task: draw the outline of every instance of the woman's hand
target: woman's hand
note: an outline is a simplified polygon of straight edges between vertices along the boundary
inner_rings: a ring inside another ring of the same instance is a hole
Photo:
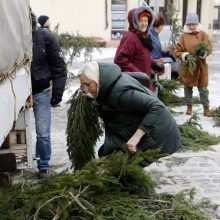
[[[127,143],[128,149],[131,153],[135,153],[137,150],[137,145],[142,137],[145,133],[143,130],[139,129],[137,129],[137,130],[134,134],[128,141]]]

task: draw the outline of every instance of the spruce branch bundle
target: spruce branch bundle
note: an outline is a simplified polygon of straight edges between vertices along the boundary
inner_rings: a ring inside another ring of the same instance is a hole
[[[220,137],[214,135],[210,135],[208,132],[202,131],[201,130],[201,126],[198,122],[199,118],[197,113],[194,113],[190,119],[186,122],[183,124],[178,126],[180,131],[182,143],[182,150],[184,151],[189,150],[196,151],[205,150],[209,150],[211,149],[211,145],[215,145],[219,143],[220,141]]]
[[[212,111],[211,113],[215,122],[215,126],[218,127],[220,127],[220,107],[217,108],[213,110]]]
[[[81,94],[80,90],[77,90],[73,95],[69,101],[70,105],[68,112],[68,120],[66,133],[67,135],[67,144],[68,148],[67,150],[73,167],[75,171],[82,168],[88,161],[95,157],[95,152],[94,148],[99,136],[103,134],[102,128],[98,114],[95,101],[86,97]]]
[[[200,51],[206,51],[209,55],[212,51],[213,50],[209,47],[208,42],[209,41],[205,40],[203,41],[202,41],[196,45],[195,49],[194,47],[193,55],[194,53],[195,57],[199,50]]]
[[[180,84],[175,80],[159,80],[160,84],[162,84],[164,88],[165,89],[159,90],[158,98],[167,106],[170,107],[180,106],[185,105],[185,101],[184,97],[180,97],[175,94],[178,89],[180,88]],[[200,104],[200,99],[197,97],[193,97],[193,103],[196,104]]]
[[[198,68],[201,63],[201,57],[197,55],[198,53],[198,51],[206,51],[209,55],[212,51],[213,50],[209,47],[208,42],[207,40],[203,41],[202,41],[196,45],[192,53],[188,54],[187,56],[187,60],[182,63],[181,68],[188,68],[189,73],[192,75],[193,75],[196,68]]]
[[[74,175],[67,174],[57,175],[45,180],[34,183],[26,182],[20,185],[12,185],[5,189],[0,189],[0,219],[18,220],[23,219],[37,220],[44,219],[65,219],[110,220],[127,219],[133,220],[178,219],[203,220],[210,220],[209,216],[203,211],[199,205],[194,204],[193,197],[194,191],[184,190],[176,195],[162,194],[158,194],[154,192],[155,183],[139,164],[142,160],[152,162],[156,159],[159,152],[155,149],[144,152],[138,152],[134,156],[123,151],[115,152],[111,155],[107,157],[102,157],[98,160],[92,160]]]

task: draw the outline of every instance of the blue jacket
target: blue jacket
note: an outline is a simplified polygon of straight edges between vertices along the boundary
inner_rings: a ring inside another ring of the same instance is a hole
[[[149,32],[150,35],[152,40],[153,50],[151,51],[151,55],[153,59],[158,59],[162,57],[167,57],[168,55],[168,51],[166,51],[161,49],[161,44],[158,34],[155,30],[154,28],[151,28]]]

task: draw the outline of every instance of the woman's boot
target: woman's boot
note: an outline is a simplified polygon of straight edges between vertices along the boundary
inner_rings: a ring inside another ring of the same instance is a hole
[[[211,116],[211,113],[208,106],[204,106],[204,116],[209,117]]]
[[[192,105],[187,105],[187,109],[186,113],[187,115],[191,115],[192,113]]]

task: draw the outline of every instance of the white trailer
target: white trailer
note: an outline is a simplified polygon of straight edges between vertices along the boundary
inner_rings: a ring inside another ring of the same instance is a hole
[[[30,168],[33,166],[32,147],[31,137],[30,118],[31,96],[31,83],[30,66],[32,54],[32,37],[29,2],[28,0],[2,0],[0,10],[0,24],[1,28],[0,43],[0,172],[9,172],[17,168]],[[11,163],[15,160],[15,164]]]

